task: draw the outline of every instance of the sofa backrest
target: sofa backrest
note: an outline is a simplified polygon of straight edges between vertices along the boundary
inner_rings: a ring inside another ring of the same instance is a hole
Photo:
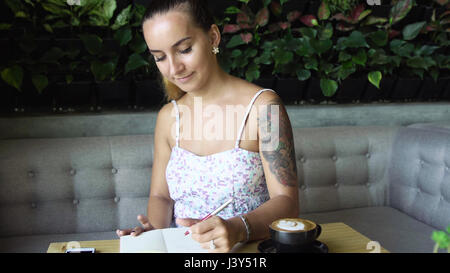
[[[389,170],[390,197],[389,198],[391,206],[417,219],[430,225],[443,230],[450,224],[450,128],[419,125],[421,126],[413,126],[400,129],[395,140],[393,150],[393,154]]]
[[[112,231],[118,228],[128,228],[137,225],[136,215],[146,213],[153,159],[153,135],[132,135],[127,136],[0,140],[0,236]],[[343,127],[294,128],[294,136],[299,184],[299,197],[301,213],[319,212],[361,207],[390,205],[434,226],[442,227],[450,222],[450,173],[448,169],[450,165],[450,135],[443,132],[412,128],[373,126],[366,127],[342,126]]]
[[[130,136],[75,138],[0,140],[0,236],[111,231],[120,228],[128,228],[137,224],[136,215],[146,212],[149,191],[153,153],[153,135],[136,135]]]
[[[299,183],[300,212],[305,213],[329,211],[350,208],[385,205],[387,200],[387,168],[394,137],[399,127],[368,126],[368,127],[344,126],[340,127],[301,128],[294,128],[294,135]]]

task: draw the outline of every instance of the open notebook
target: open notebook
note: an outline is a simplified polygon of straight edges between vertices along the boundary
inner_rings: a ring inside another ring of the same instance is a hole
[[[203,249],[199,243],[192,239],[190,234],[185,237],[184,232],[189,229],[187,228],[173,228],[159,229],[145,232],[135,237],[129,235],[120,237],[120,253],[141,253],[145,252],[168,253],[202,253],[209,252],[205,249]]]

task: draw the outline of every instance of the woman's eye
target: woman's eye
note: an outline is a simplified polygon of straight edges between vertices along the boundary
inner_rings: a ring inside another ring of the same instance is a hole
[[[192,48],[193,47],[189,47],[181,51],[180,52],[180,53],[185,54],[191,52]]]
[[[155,55],[155,62],[159,62],[164,60],[165,58],[165,56],[161,57],[156,57]]]

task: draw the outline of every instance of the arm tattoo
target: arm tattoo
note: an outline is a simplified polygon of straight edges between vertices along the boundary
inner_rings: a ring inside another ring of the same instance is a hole
[[[258,122],[260,130],[260,136],[261,146],[264,147],[261,151],[263,156],[268,163],[271,171],[280,183],[286,186],[297,186],[297,173],[293,135],[291,125],[286,111],[280,98],[276,98],[268,102],[266,106],[261,106],[260,112],[261,118],[258,116]],[[274,136],[277,141],[274,143]],[[278,127],[278,131],[273,129]]]

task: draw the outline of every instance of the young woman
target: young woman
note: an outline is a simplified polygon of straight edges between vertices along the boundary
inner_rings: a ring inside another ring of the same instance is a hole
[[[228,252],[236,243],[263,239],[269,236],[269,224],[274,220],[285,217],[297,217],[299,212],[296,162],[291,125],[286,111],[279,96],[272,90],[265,89],[230,75],[223,71],[218,63],[217,57],[221,34],[207,8],[207,1],[197,0],[153,0],[147,9],[142,26],[144,38],[164,80],[168,103],[159,111],[155,128],[154,157],[147,216],[139,215],[140,226],[133,229],[117,230],[118,237],[129,234],[136,236],[144,231],[170,227],[174,219],[177,226],[189,226],[193,239],[212,252]],[[199,220],[231,198],[233,202],[218,214],[204,221]],[[238,114],[237,123],[233,117],[229,112]],[[215,114],[211,119],[209,112]]]

